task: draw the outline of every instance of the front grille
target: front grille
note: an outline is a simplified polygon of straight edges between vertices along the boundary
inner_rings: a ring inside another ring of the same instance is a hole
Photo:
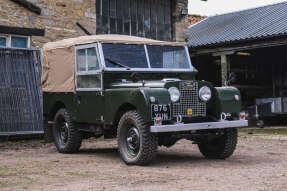
[[[173,116],[175,117],[179,115],[183,117],[191,117],[206,116],[206,103],[202,102],[199,101],[198,92],[198,83],[194,81],[183,81],[185,82],[180,82],[179,87],[180,94],[181,94],[179,102],[173,104]],[[188,115],[188,109],[192,109],[192,115]]]

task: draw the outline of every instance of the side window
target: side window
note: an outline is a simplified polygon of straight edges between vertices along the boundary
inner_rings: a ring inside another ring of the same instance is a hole
[[[27,48],[28,46],[28,38],[26,37],[22,37],[12,36],[11,39],[11,47],[20,48]]]
[[[99,70],[99,62],[98,60],[96,48],[88,48],[87,50],[86,48],[87,54],[87,69],[88,71]]]
[[[77,71],[79,72],[86,71],[86,49],[81,49],[77,50]]]
[[[100,89],[101,87],[101,75],[102,74],[98,73],[100,68],[99,62],[99,58],[98,49],[95,47],[90,47],[86,48],[78,48],[76,51],[76,73],[77,77],[76,78],[77,90],[86,89]]]
[[[5,48],[6,44],[6,38],[5,37],[1,37],[0,35],[0,46],[4,46]]]
[[[99,65],[99,61],[97,51],[98,50],[94,47],[91,48],[79,49],[78,48],[76,57],[77,63],[77,70],[78,72],[93,71],[98,70],[100,69]]]

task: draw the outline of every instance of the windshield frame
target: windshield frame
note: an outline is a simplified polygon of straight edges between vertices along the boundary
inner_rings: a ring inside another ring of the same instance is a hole
[[[102,47],[102,43],[98,43],[98,46],[100,54],[102,59],[101,59],[104,71],[119,71],[123,72],[127,71],[128,72],[132,71],[139,72],[194,72],[197,70],[193,67],[189,54],[188,47],[186,46],[182,46],[180,47],[184,47],[186,53],[189,66],[189,68],[183,69],[185,68],[180,69],[168,68],[152,68],[151,66],[147,48],[148,44],[141,44],[138,46],[144,46],[146,58],[147,59],[148,67],[146,68],[130,68],[129,70],[125,68],[119,68],[107,67],[105,62],[103,49]],[[164,44],[163,46],[165,46]]]

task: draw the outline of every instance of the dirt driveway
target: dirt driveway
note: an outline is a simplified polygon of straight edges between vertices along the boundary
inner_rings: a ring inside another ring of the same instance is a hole
[[[88,141],[84,142],[80,153],[71,155],[58,154],[53,144],[44,144],[39,141],[30,141],[6,143],[0,143],[0,190],[3,191],[9,190],[13,191],[24,190],[49,190],[56,191],[60,190],[75,191],[100,190],[165,190],[163,191],[172,190],[218,190],[222,191],[239,190],[247,191],[268,190],[280,191],[287,190],[287,136],[269,135],[262,135],[258,136],[245,134],[241,133],[237,150],[231,158],[222,161],[218,160],[206,160],[199,152],[196,145],[192,145],[190,141],[181,141],[170,149],[163,148],[159,148],[159,153],[155,162],[151,165],[146,167],[132,166],[126,166],[121,160],[117,152],[116,143],[113,141]]]

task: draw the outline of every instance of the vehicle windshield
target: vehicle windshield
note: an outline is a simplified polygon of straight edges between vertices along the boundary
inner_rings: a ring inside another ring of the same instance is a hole
[[[131,69],[136,68],[145,69],[143,68],[150,69],[168,69],[172,71],[172,69],[190,69],[190,65],[187,52],[184,46],[168,46],[146,45],[139,45],[117,44],[103,43],[102,46],[106,67],[111,68],[120,68]],[[146,55],[145,46],[147,50],[148,56]],[[150,67],[148,63],[149,58]]]
[[[185,47],[179,46],[152,46],[148,45],[147,48],[150,61],[151,68],[155,68],[174,69],[189,69],[190,67],[189,61],[186,52]]]
[[[148,64],[146,56],[145,51],[144,45],[136,45],[116,44],[102,44],[102,46],[104,54],[106,66],[112,68],[128,67],[131,68],[148,68]]]

